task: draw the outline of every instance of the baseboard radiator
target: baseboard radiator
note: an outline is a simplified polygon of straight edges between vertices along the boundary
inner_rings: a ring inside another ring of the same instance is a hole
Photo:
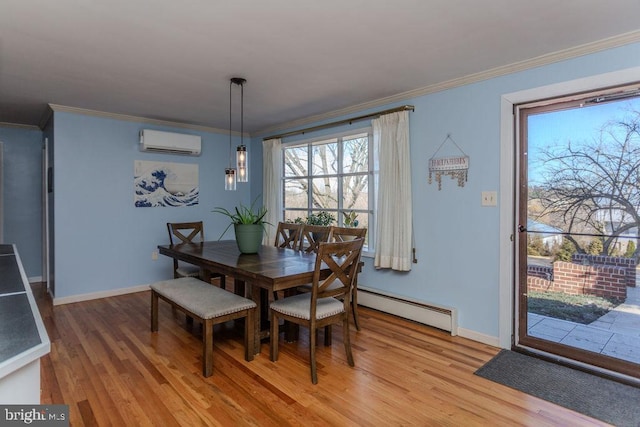
[[[358,286],[358,304],[367,307],[391,314],[443,330],[450,332],[452,336],[457,336],[457,311],[455,308],[447,307],[392,294],[375,289],[367,288],[363,286]]]

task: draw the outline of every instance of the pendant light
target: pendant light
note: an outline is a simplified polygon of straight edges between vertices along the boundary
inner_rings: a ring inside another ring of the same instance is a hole
[[[246,80],[242,78],[235,77],[230,80],[229,91],[229,166],[225,170],[225,190],[230,191],[236,191],[236,185],[237,177],[236,168],[232,168],[232,123],[232,87],[234,83],[242,87]],[[241,124],[242,122],[242,111],[241,113]],[[242,136],[242,129],[241,134]],[[246,163],[245,168],[246,170]]]
[[[240,136],[241,140],[240,144],[237,148],[236,153],[237,182],[248,182],[248,156],[247,149],[243,141],[244,132],[243,125],[244,111],[243,113],[244,97],[244,84],[246,83],[246,79],[240,78],[233,78],[232,82],[240,86],[241,90],[240,129]]]

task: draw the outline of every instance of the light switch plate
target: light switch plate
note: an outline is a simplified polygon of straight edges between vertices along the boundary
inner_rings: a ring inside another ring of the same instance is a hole
[[[497,206],[497,191],[483,191],[481,194],[482,199],[481,201],[481,205],[486,207]]]

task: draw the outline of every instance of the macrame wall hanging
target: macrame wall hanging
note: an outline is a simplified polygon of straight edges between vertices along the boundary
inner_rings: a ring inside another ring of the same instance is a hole
[[[442,184],[442,176],[444,175],[456,180],[459,187],[464,187],[468,177],[469,162],[469,158],[459,146],[455,142],[448,133],[446,137],[434,154],[429,160],[429,172],[428,183],[432,184],[432,175],[435,174],[435,178],[438,185],[438,190],[441,190]],[[435,157],[443,146],[449,140],[459,151],[463,155],[442,157],[437,158]]]

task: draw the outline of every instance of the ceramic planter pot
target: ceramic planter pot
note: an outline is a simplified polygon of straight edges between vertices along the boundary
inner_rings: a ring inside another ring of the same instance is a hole
[[[258,252],[258,248],[261,246],[263,237],[263,228],[262,224],[234,224],[234,227],[237,245],[241,253],[246,254],[253,254]]]

